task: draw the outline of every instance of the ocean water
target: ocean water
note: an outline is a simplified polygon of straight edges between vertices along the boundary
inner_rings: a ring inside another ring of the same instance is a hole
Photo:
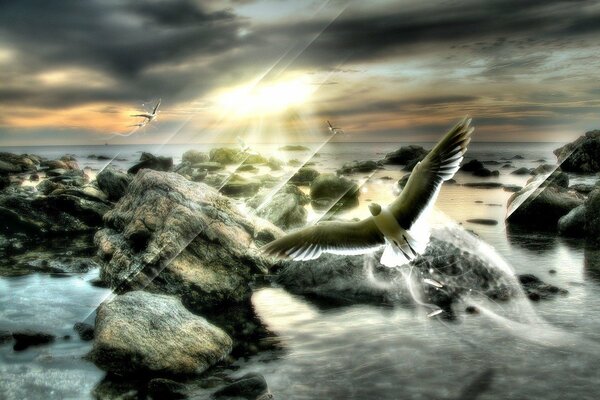
[[[511,169],[500,169],[500,177],[478,178],[460,172],[456,175],[457,185],[444,185],[437,203],[439,211],[478,235],[517,273],[532,273],[546,282],[569,290],[568,295],[530,304],[540,319],[521,329],[517,326],[505,326],[482,315],[466,315],[453,322],[425,318],[415,308],[369,305],[331,306],[289,293],[278,287],[258,287],[252,298],[255,311],[263,323],[275,334],[284,349],[275,355],[262,353],[236,362],[230,374],[235,377],[250,372],[262,373],[276,399],[596,399],[600,390],[600,355],[595,344],[600,343],[600,268],[598,249],[586,248],[584,241],[560,238],[555,235],[531,230],[507,230],[503,222],[510,193],[500,189],[475,189],[459,185],[466,182],[493,181],[523,185],[528,177],[510,175]],[[71,334],[73,338],[15,353],[9,344],[0,345],[0,395],[10,392],[16,398],[91,398],[91,390],[105,374],[83,358],[91,344],[79,340],[69,327],[91,313],[108,292],[90,285],[97,271],[60,278],[38,273],[17,277],[0,277],[0,329],[23,327],[37,328],[60,335]],[[176,164],[187,149],[207,150],[215,145],[110,146],[84,146],[5,148],[0,151],[31,153],[53,158],[72,153],[92,173],[103,168],[109,161],[87,158],[92,154],[114,158],[112,164],[124,169],[134,164],[142,151],[174,157]],[[255,149],[262,154],[272,154],[284,160],[311,161],[320,172],[333,171],[348,161],[378,159],[401,145],[392,143],[329,143],[319,149],[317,157],[311,157],[318,144],[308,145],[312,151],[280,152],[277,145],[255,145]],[[551,150],[561,145],[556,143],[472,143],[466,158],[502,162],[509,158],[515,168],[556,162]],[[357,174],[352,177],[361,184],[360,206],[345,213],[347,218],[367,216],[366,205],[370,200],[385,203],[393,199],[393,183],[407,172],[400,167],[388,166],[374,174]],[[539,343],[556,329],[565,334],[560,343]],[[495,219],[498,225],[476,225],[466,221],[473,218]],[[571,182],[592,182],[599,177],[570,175]],[[511,306],[490,304],[500,314]],[[312,221],[320,217],[320,211],[310,210]],[[278,173],[282,180],[288,170]],[[492,170],[501,165],[487,165]],[[524,159],[511,159],[518,154]]]

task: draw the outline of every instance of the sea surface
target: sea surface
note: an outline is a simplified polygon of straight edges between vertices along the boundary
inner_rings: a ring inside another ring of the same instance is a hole
[[[544,281],[568,290],[568,295],[533,303],[488,305],[499,315],[517,320],[514,310],[536,314],[525,324],[489,318],[485,315],[465,315],[454,321],[426,317],[415,307],[366,305],[332,306],[291,294],[278,287],[257,287],[252,299],[255,310],[264,325],[275,334],[283,349],[275,354],[262,353],[236,362],[230,373],[234,378],[253,371],[264,375],[275,399],[598,399],[600,392],[600,289],[598,250],[586,247],[582,240],[564,239],[552,234],[530,230],[507,230],[503,222],[510,193],[501,189],[476,189],[460,185],[469,182],[500,182],[505,184],[524,185],[529,176],[510,175],[514,169],[500,169],[500,177],[480,178],[458,172],[455,185],[445,184],[436,203],[440,221],[447,218],[476,233],[493,250],[483,250],[494,254],[518,273],[532,273]],[[14,277],[0,277],[0,329],[10,330],[28,327],[72,338],[15,353],[9,344],[0,344],[0,398],[9,391],[15,398],[86,399],[105,374],[83,358],[92,344],[80,340],[72,329],[73,324],[93,315],[95,307],[110,293],[91,284],[98,271],[59,277],[38,273]],[[134,164],[142,151],[174,157],[176,164],[187,149],[208,150],[216,145],[107,146],[18,147],[0,148],[4,151],[38,154],[52,159],[71,153],[93,174],[110,163],[123,170]],[[348,161],[380,159],[401,145],[396,143],[329,143],[324,145],[308,144],[310,151],[281,151],[277,145],[255,145],[254,149],[261,154],[313,163],[317,170],[332,172]],[[498,161],[499,165],[486,165],[491,170],[499,169],[508,160],[513,167],[536,167],[544,162],[554,164],[556,159],[552,152],[560,143],[471,143],[466,160]],[[406,173],[400,166],[387,166],[373,174],[357,174],[352,176],[361,186],[360,205],[343,216],[349,218],[366,216],[368,201],[391,202],[395,182]],[[599,177],[570,175],[571,183],[592,183]],[[499,221],[498,225],[480,225],[466,222],[474,217]],[[314,222],[323,215],[311,208],[309,218]],[[90,155],[108,156],[109,160],[98,160]],[[276,175],[284,180],[289,170]]]

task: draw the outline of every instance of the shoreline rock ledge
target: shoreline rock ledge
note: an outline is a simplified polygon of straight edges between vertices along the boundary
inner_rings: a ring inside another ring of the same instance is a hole
[[[151,292],[177,295],[187,307],[195,311],[212,309],[226,304],[239,303],[248,299],[251,293],[250,283],[255,275],[267,273],[272,263],[258,253],[257,248],[283,234],[281,230],[263,219],[242,214],[231,200],[205,184],[192,182],[177,174],[150,170],[141,170],[132,181],[126,193],[111,211],[107,212],[104,218],[106,228],[96,233],[95,242],[102,260],[100,278],[119,293],[142,288]]]

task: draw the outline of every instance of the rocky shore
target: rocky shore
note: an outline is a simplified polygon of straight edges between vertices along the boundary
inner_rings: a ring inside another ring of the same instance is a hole
[[[232,149],[216,148],[207,153],[191,150],[183,154],[181,164],[175,165],[172,158],[143,153],[138,162],[126,171],[108,166],[96,174],[81,168],[72,155],[49,161],[31,154],[0,153],[0,254],[5,259],[0,270],[6,277],[34,272],[55,273],[78,273],[95,269],[100,270],[100,284],[116,293],[98,307],[94,320],[77,322],[74,332],[94,344],[87,358],[108,374],[96,388],[93,396],[102,399],[133,393],[154,393],[156,398],[185,398],[208,392],[214,398],[271,399],[265,377],[251,374],[234,380],[227,369],[235,360],[265,350],[260,339],[272,335],[255,314],[250,299],[256,286],[275,284],[309,299],[319,298],[345,304],[408,305],[412,302],[403,272],[379,266],[377,253],[371,264],[362,257],[326,255],[310,262],[296,263],[265,259],[257,249],[288,231],[306,225],[309,205],[316,210],[341,210],[358,206],[360,189],[354,176],[400,165],[408,171],[429,152],[420,146],[404,146],[379,160],[352,161],[331,174],[306,166],[295,171],[290,182],[272,194],[277,179],[258,171],[289,169],[283,161],[254,154],[247,157]],[[507,206],[527,195],[529,199],[505,220],[507,224],[555,231],[561,235],[587,238],[592,243],[600,237],[600,185],[569,185],[571,172],[585,173],[598,172],[593,161],[600,137],[595,131],[556,151],[561,167],[547,179],[539,178],[556,169],[551,164],[525,170],[514,169],[513,174],[531,176],[530,181],[523,189],[493,181],[503,169],[513,169],[511,160],[468,161],[461,172],[486,180],[465,183],[469,188],[514,190]],[[440,282],[442,287],[423,284],[423,302],[442,308],[445,318],[455,318],[461,298],[470,288],[495,301],[509,301],[522,290],[533,302],[568,294],[564,289],[548,285],[535,276],[513,276],[500,272],[490,261],[475,254],[476,238],[462,229],[437,229],[425,254],[411,263],[412,279],[421,282]],[[0,332],[0,343],[11,343],[16,350],[53,343],[57,338],[47,332]],[[69,241],[70,251],[61,253],[61,246],[51,245],[59,238]],[[299,146],[287,146],[283,151],[298,152],[307,150]],[[233,174],[226,169],[230,165],[240,165]],[[400,191],[409,175],[397,182]],[[494,221],[479,219],[478,223],[492,225]],[[530,197],[527,190],[539,183]]]

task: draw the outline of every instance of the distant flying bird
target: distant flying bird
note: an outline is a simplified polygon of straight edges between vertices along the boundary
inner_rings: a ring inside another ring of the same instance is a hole
[[[132,115],[130,116],[135,117],[141,117],[146,119],[146,120],[143,126],[148,123],[152,122],[153,120],[157,118],[158,114],[158,109],[161,103],[161,99],[159,99],[152,112],[150,113],[144,113]]]
[[[240,149],[239,153],[258,154],[258,153],[253,150],[244,142],[242,138],[238,136],[236,139],[240,148]]]
[[[327,122],[329,131],[333,134],[341,133],[345,133],[344,132],[341,128],[332,126],[332,125],[328,120]]]
[[[429,240],[429,230],[423,218],[434,204],[443,182],[452,178],[457,171],[467,149],[474,128],[470,127],[471,120],[465,117],[443,137],[424,159],[415,166],[405,187],[397,198],[385,208],[375,203],[368,205],[372,216],[357,222],[328,221],[316,224],[286,235],[264,246],[262,250],[265,254],[298,261],[316,259],[324,252],[333,254],[354,255],[371,253],[385,245],[381,261],[384,266],[394,267],[406,264],[424,252]]]

